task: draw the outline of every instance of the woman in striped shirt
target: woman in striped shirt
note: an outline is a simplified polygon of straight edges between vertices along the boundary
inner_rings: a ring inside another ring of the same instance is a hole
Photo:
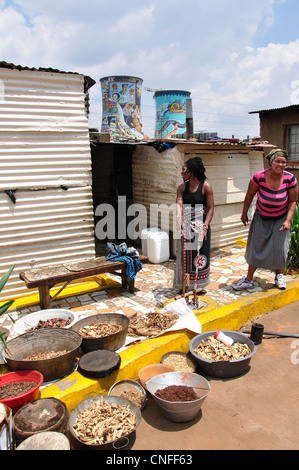
[[[271,167],[258,172],[251,178],[244,202],[241,220],[245,226],[248,222],[247,212],[253,199],[257,194],[256,209],[250,227],[245,256],[248,266],[247,276],[245,276],[232,287],[236,290],[250,289],[254,288],[253,279],[254,272],[257,268],[268,269],[275,271],[275,285],[280,289],[285,289],[286,285],[282,274],[286,264],[290,240],[292,218],[295,212],[298,196],[298,184],[294,175],[289,172],[285,171],[287,152],[280,149],[271,150],[267,158]]]

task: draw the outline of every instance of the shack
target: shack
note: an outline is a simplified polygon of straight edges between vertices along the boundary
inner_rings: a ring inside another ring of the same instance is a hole
[[[158,227],[169,233],[171,256],[176,257],[176,238],[174,214],[177,187],[181,182],[181,167],[188,158],[199,155],[203,160],[208,179],[214,190],[215,210],[212,225],[212,248],[216,249],[236,243],[237,238],[247,238],[248,229],[240,221],[243,203],[250,177],[263,167],[263,155],[269,151],[266,144],[258,142],[250,144],[239,142],[193,142],[180,139],[124,143],[116,142],[104,143],[93,133],[91,141],[91,148],[93,175],[93,200],[95,209],[104,203],[114,204],[116,221],[124,219],[124,211],[127,211],[126,227],[132,218],[132,213],[139,210],[139,225],[135,231],[140,233],[144,227]],[[133,242],[136,246],[140,246],[140,238],[131,238],[120,230],[117,240]],[[99,223],[99,218],[95,215],[95,223]],[[131,212],[128,208],[134,203]]]
[[[0,132],[0,160],[2,175],[0,183],[1,234],[0,243],[0,274],[4,275],[13,263],[15,268],[0,299],[17,298],[29,293],[18,274],[29,269],[81,260],[102,254],[107,241],[126,242],[137,247],[141,246],[140,235],[143,228],[157,226],[170,234],[170,256],[176,257],[175,203],[177,186],[181,181],[181,168],[184,161],[196,155],[202,156],[215,196],[215,212],[212,224],[212,248],[217,249],[236,242],[239,237],[246,238],[248,230],[239,219],[250,176],[263,166],[264,144],[257,142],[250,143],[235,141],[190,142],[183,139],[110,141],[109,135],[88,131],[88,90],[96,83],[92,78],[76,73],[50,69],[36,69],[0,62],[1,117]],[[112,231],[104,233],[102,221],[105,207],[114,209]],[[136,214],[139,210],[138,223],[134,226]],[[127,229],[133,226],[137,229],[132,233]]]
[[[265,109],[251,112],[248,114],[259,114],[260,124],[260,133],[261,139],[266,140],[270,142],[279,148],[285,149],[289,155],[286,170],[294,174],[297,179],[299,178],[299,104],[292,105],[279,108]]]
[[[94,256],[95,250],[93,210],[91,182],[91,164],[88,122],[88,91],[96,82],[89,77],[76,73],[50,69],[36,69],[0,62],[1,104],[0,131],[0,161],[1,169],[0,192],[1,235],[0,240],[0,272],[2,276],[15,263],[15,268],[0,298],[16,298],[28,291],[23,282],[19,280],[19,272],[26,269]]]

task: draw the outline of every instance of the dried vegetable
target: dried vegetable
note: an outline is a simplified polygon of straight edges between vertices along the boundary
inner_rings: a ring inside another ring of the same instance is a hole
[[[107,323],[95,323],[93,322],[85,326],[78,329],[78,333],[83,337],[86,338],[105,337],[119,332],[122,330],[122,326],[117,324]]]
[[[138,316],[131,317],[129,324],[128,331],[128,336],[153,336],[157,335],[173,326],[176,322],[178,320],[179,316],[175,314],[164,314],[158,311],[154,311],[156,312],[151,312],[138,318]]]
[[[64,328],[70,324],[71,322],[71,318],[70,316],[67,320],[63,318],[53,318],[45,320],[39,320],[39,321],[36,326],[32,327],[25,331],[32,331],[41,329],[46,328]]]
[[[115,403],[104,401],[102,396],[101,399],[92,403],[89,407],[78,414],[74,424],[73,429],[78,439],[85,443],[90,445],[103,444],[114,440],[128,434],[133,431],[136,425],[136,421],[135,414],[131,411],[129,407]]]
[[[125,390],[119,393],[114,393],[115,395],[129,400],[136,404],[139,407],[141,407],[143,399],[143,396],[141,392],[137,390]]]
[[[24,360],[29,360],[27,361],[34,360],[38,360],[51,359],[67,353],[70,352],[66,350],[62,350],[60,351],[52,351],[44,353],[41,352],[41,353],[32,354],[23,359]]]
[[[212,336],[209,336],[207,340],[200,343],[194,351],[198,355],[204,359],[205,359],[217,362],[220,361],[226,361],[239,359],[245,357],[251,353],[251,350],[248,345],[237,342],[230,346],[226,345]]]

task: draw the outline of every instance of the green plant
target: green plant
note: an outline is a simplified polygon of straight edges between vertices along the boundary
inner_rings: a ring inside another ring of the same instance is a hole
[[[14,266],[12,266],[8,271],[0,280],[0,292],[1,292],[11,274],[14,268]],[[0,307],[0,316],[5,313],[8,309],[14,302],[14,300],[10,300],[6,302],[1,306]],[[5,339],[5,332],[0,333],[0,338],[6,349],[7,347]],[[14,321],[12,317],[8,314],[9,317],[14,324]]]
[[[298,202],[292,221],[292,227],[290,244],[289,249],[288,258],[286,267],[286,271],[289,272],[298,271],[299,269],[299,204]]]

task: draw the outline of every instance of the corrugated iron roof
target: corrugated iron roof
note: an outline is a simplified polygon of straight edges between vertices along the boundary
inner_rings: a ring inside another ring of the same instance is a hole
[[[4,61],[0,61],[0,68],[4,68],[13,70],[17,70],[22,71],[22,70],[37,71],[41,72],[58,73],[71,74],[82,75],[84,76],[85,90],[83,91],[87,92],[96,82],[95,80],[90,77],[83,74],[80,74],[76,72],[66,71],[62,71],[57,69],[51,68],[47,68],[39,67],[39,68],[24,66],[18,65]]]
[[[298,108],[299,110],[299,104],[294,104],[296,105],[291,105],[283,107],[278,108],[264,109],[256,111],[252,111],[248,113],[251,114],[266,112],[273,111],[282,110],[290,108]]]

